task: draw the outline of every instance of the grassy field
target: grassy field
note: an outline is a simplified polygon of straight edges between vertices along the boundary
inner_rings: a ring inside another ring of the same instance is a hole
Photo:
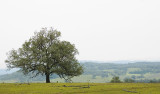
[[[11,83],[1,83],[0,86],[0,94],[131,94],[135,93],[140,94],[160,94],[160,83],[156,84],[158,83],[89,83],[90,87],[88,89],[88,83],[48,83],[50,84],[42,83],[33,83],[29,84]]]

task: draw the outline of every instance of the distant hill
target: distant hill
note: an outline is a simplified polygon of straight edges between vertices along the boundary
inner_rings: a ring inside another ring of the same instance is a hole
[[[0,69],[0,75],[9,74],[17,71],[19,69],[10,69],[12,70],[4,69]]]
[[[160,79],[160,62],[147,62],[123,63],[120,64],[116,63],[98,63],[94,61],[90,62],[91,61],[84,61],[86,62],[81,63],[84,67],[84,74],[78,77],[74,77],[72,80],[74,81],[72,82],[85,82],[89,81],[94,82],[109,82],[113,76],[119,76],[121,80],[124,80],[126,78],[131,78],[137,81],[147,80],[156,79]],[[32,74],[27,75],[29,76],[25,76],[20,72],[14,72],[14,73],[2,75],[0,77],[0,82],[36,82],[43,82],[45,81],[45,77],[40,75],[34,78],[30,78],[34,75]],[[51,81],[53,82],[60,81],[58,82],[63,82],[64,80],[59,78],[57,75],[53,75],[52,77],[51,75]]]

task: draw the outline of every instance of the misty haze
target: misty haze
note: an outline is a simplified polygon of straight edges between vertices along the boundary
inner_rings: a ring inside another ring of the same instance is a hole
[[[0,54],[0,94],[76,94],[128,94],[132,93],[143,94],[160,94],[160,36],[160,0],[79,0],[29,0],[25,1],[19,0],[6,0],[4,1],[0,1],[0,31],[1,29],[0,40],[1,45]]]

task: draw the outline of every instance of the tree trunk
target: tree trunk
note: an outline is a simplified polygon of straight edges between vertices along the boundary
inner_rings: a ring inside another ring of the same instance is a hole
[[[46,74],[46,83],[50,83],[50,75],[48,74]]]

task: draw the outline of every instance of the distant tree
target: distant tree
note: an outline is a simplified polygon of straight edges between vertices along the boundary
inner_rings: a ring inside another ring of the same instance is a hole
[[[121,82],[118,76],[114,76],[111,80],[110,82],[113,83],[121,83]]]
[[[124,81],[126,83],[134,83],[136,81],[130,78],[125,78]]]
[[[154,80],[150,80],[149,83],[155,83],[155,81]]]
[[[159,80],[157,79],[153,79],[148,82],[150,83],[159,83],[160,82],[160,78]]]
[[[67,41],[62,41],[58,38],[61,36],[61,33],[58,31],[51,28],[48,30],[47,28],[43,28],[39,31],[41,32],[35,32],[33,37],[32,37],[22,45],[22,47],[17,50],[12,50],[8,53],[8,57],[6,61],[5,61],[7,65],[8,68],[20,68],[23,72],[25,74],[32,73],[37,74],[34,76],[40,75],[38,74],[45,75],[46,77],[46,83],[50,83],[50,77],[52,74],[56,74],[59,75],[60,78],[69,79],[75,76],[81,75],[83,72],[83,67],[80,65],[75,57],[78,53],[78,51],[75,47],[74,45]]]

